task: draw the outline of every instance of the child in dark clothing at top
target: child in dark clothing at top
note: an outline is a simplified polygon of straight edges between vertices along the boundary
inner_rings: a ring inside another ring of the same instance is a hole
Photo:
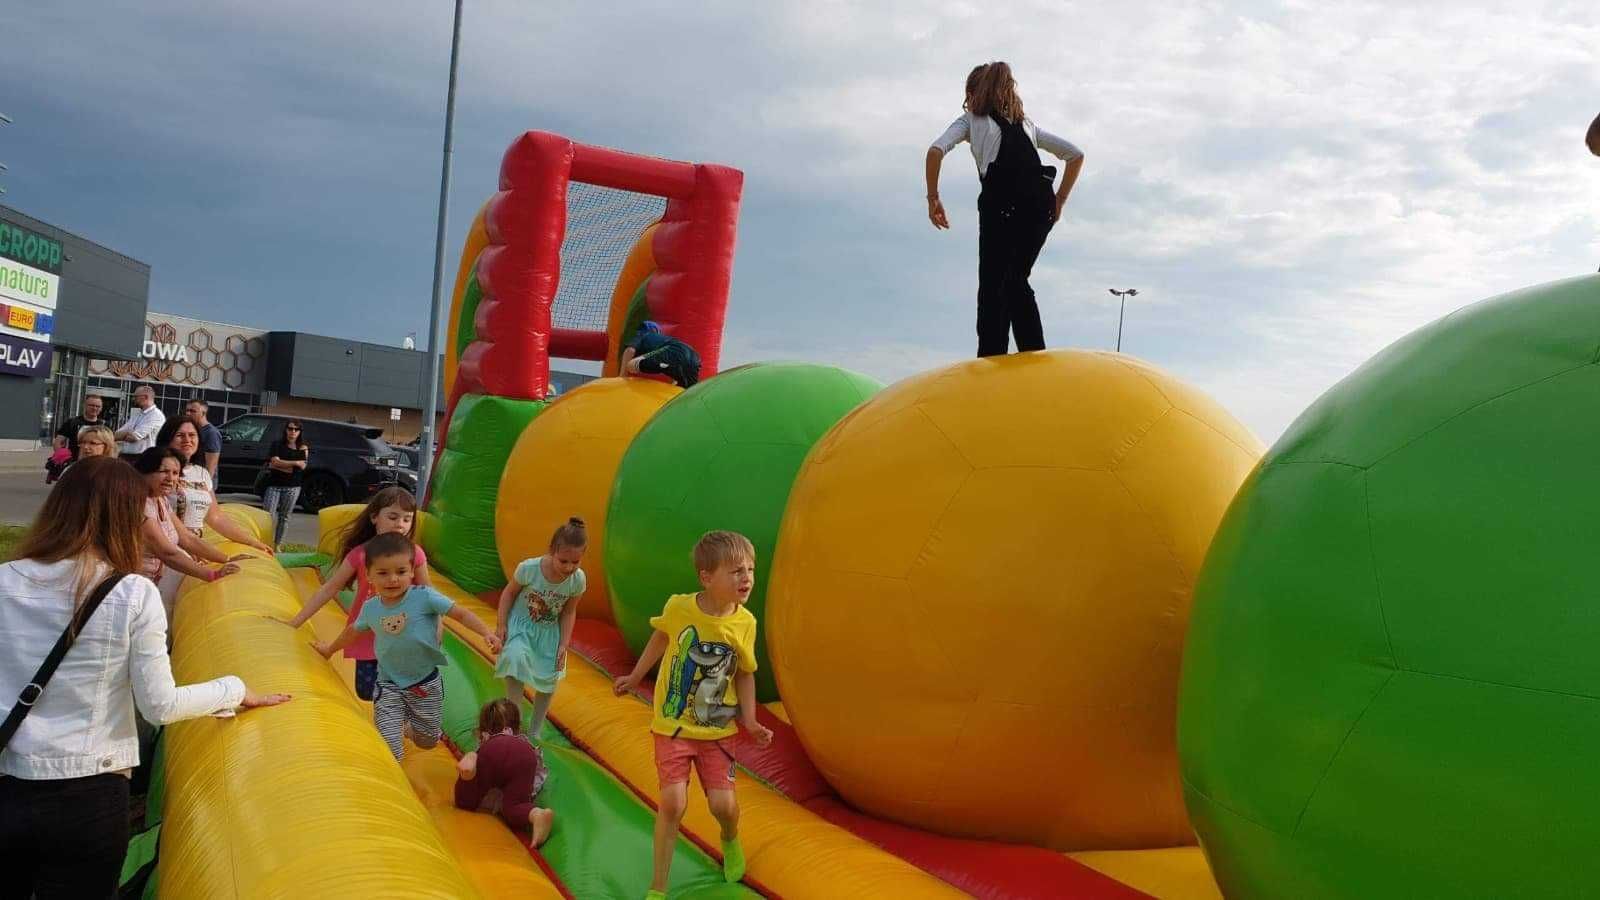
[[[548,769],[539,750],[520,734],[520,710],[512,700],[501,698],[484,705],[479,718],[479,749],[464,755],[459,762],[454,801],[458,809],[497,812],[512,829],[531,828],[531,845],[538,848],[548,837],[553,826],[553,810],[535,806],[534,801],[548,777]]]
[[[699,355],[689,344],[665,334],[655,322],[644,321],[624,351],[620,361],[620,372],[624,377],[644,375],[665,375],[681,388],[687,389],[698,382],[701,365]]]

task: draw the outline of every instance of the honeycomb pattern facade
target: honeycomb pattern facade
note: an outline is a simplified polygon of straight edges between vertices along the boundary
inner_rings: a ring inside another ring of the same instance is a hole
[[[220,334],[204,326],[193,329],[180,344],[176,327],[172,323],[146,321],[147,344],[163,349],[181,345],[181,358],[161,358],[160,349],[155,357],[143,356],[137,361],[90,360],[88,374],[204,387],[210,385],[236,390],[244,388],[249,375],[264,360],[267,344],[262,337],[237,334]]]

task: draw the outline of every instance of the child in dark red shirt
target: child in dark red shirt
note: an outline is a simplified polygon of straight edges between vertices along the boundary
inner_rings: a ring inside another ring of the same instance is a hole
[[[538,807],[533,803],[549,775],[540,750],[520,734],[520,710],[512,700],[501,698],[490,702],[479,712],[479,750],[464,755],[458,764],[458,780],[455,786],[455,804],[459,809],[496,812],[514,829],[531,828],[533,848],[542,845],[553,828],[553,810]]]

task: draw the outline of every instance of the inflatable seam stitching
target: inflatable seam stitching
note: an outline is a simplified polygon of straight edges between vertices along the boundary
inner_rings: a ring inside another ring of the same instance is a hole
[[[1400,672],[1392,670],[1389,675],[1378,687],[1352,722],[1313,786],[1296,818],[1295,823],[1287,836],[1292,838],[1297,835],[1305,816],[1327,776],[1336,764],[1344,748],[1364,717]]]

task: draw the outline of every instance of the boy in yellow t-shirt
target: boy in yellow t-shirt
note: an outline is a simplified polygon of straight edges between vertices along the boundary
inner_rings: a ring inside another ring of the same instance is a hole
[[[702,592],[670,596],[661,614],[650,620],[655,631],[631,673],[615,681],[616,694],[630,693],[658,660],[664,660],[655,682],[653,731],[660,795],[654,842],[654,876],[647,900],[665,897],[672,854],[686,805],[690,766],[698,770],[710,810],[720,824],[725,877],[728,882],[741,881],[746,866],[737,834],[739,812],[734,790],[734,761],[730,740],[736,733],[735,719],[763,747],[772,741],[772,732],[757,721],[754,683],[756,619],[744,606],[754,586],[755,551],[747,537],[728,531],[713,531],[703,536],[693,550]]]

